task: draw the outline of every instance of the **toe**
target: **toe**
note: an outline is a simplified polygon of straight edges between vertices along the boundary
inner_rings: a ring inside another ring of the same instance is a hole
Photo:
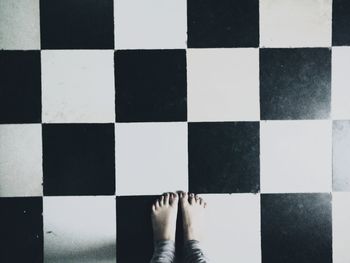
[[[166,204],[170,204],[169,203],[170,194],[169,193],[165,193],[164,195],[163,204],[168,205]]]
[[[172,205],[177,203],[178,201],[178,195],[175,193],[170,193],[170,204]]]
[[[159,200],[160,207],[161,206],[165,205],[164,204],[164,196],[161,196]]]
[[[179,193],[180,198],[182,201],[187,197],[187,193],[182,191],[180,192]]]
[[[188,192],[184,192],[183,198],[183,202],[186,203],[188,203],[189,199],[189,193]]]
[[[156,205],[154,203],[152,206],[152,212],[155,212],[156,210]]]
[[[189,202],[190,204],[194,204],[195,200],[195,197],[193,193],[190,193],[189,196]]]
[[[155,203],[155,205],[154,205],[156,210],[159,209],[160,206],[158,198]]]
[[[188,203],[188,196],[187,192],[185,192],[181,191],[180,194],[180,202],[182,206],[186,206]]]
[[[200,205],[204,205],[204,201],[200,196],[199,198],[199,203]]]
[[[200,198],[196,193],[195,195],[195,202],[199,204],[200,202]]]

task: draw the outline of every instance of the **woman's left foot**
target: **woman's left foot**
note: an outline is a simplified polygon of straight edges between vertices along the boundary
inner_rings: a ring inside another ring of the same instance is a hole
[[[152,206],[152,217],[151,215],[152,220],[153,232],[154,241],[165,240],[170,240],[175,241],[176,221],[177,217],[178,205],[178,195],[175,193],[164,193]]]

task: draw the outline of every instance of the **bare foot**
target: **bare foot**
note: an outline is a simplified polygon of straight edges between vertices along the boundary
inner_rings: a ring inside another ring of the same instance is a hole
[[[180,192],[179,194],[180,198],[180,202],[183,216],[184,237],[185,241],[187,240],[194,240],[201,241],[203,237],[203,233],[204,215],[206,204],[203,199],[192,193],[188,194],[185,192]]]
[[[165,240],[171,240],[175,241],[175,237],[176,223],[178,207],[178,197],[176,193],[164,193],[152,206],[152,217],[151,215],[152,221],[154,241]]]

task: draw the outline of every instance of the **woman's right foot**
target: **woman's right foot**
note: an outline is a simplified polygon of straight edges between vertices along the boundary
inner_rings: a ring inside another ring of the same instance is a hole
[[[185,241],[190,240],[194,240],[201,241],[203,236],[204,226],[204,215],[206,204],[203,199],[192,193],[188,194],[185,192],[179,192],[180,201],[180,205],[182,210],[183,221],[184,237]]]
[[[152,215],[151,217],[152,221],[154,241],[156,242],[162,240],[170,240],[175,241],[176,221],[177,217],[178,205],[178,195],[175,193],[164,193],[152,206]]]

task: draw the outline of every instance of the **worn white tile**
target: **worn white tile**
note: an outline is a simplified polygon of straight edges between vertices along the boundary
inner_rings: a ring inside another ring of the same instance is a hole
[[[146,1],[142,0],[116,0],[114,5],[115,9],[115,47],[118,49],[161,49],[186,48],[187,34],[187,21],[186,0],[150,0]]]
[[[333,121],[333,152],[332,150],[333,156],[333,191],[350,191],[350,130],[350,120],[339,120],[337,121]]]
[[[261,263],[260,218],[260,194],[234,194],[230,195],[214,194],[203,194],[202,196],[207,203],[207,211],[205,212],[206,228],[203,239],[203,248],[206,252],[208,256],[213,262],[230,263],[234,261],[242,263]]]
[[[95,123],[110,122],[115,122],[115,109],[114,105],[115,98],[114,75],[114,54],[112,50],[46,50],[41,52],[42,60],[42,100],[43,110],[42,117],[44,123],[87,123],[91,122]]]
[[[39,0],[0,0],[0,49],[15,50],[21,50],[40,49],[40,29],[39,6]]]
[[[42,151],[41,128],[41,124],[12,124],[8,125],[0,125],[0,197],[29,196],[42,196],[43,192],[42,187],[43,178],[42,165]]]
[[[332,223],[333,235],[333,263],[346,263],[350,262],[350,252],[349,248],[350,240],[350,208],[349,210],[350,204],[350,193],[332,193],[332,206],[333,204],[332,213],[333,213],[332,217],[333,225]]]
[[[115,196],[108,197],[102,196],[98,197],[88,196],[81,196],[79,197],[44,197],[43,204],[44,236],[44,258],[45,262],[54,263],[58,262],[87,263],[99,262],[108,263],[116,262],[116,209]]]
[[[331,33],[332,11],[332,0],[260,0],[260,46],[265,47],[331,47]]]
[[[299,120],[297,121],[264,121],[260,122],[260,144],[261,192],[268,193],[310,192],[330,192],[332,185],[332,123],[328,120]]]
[[[115,133],[116,139],[116,183],[117,195],[148,195],[159,194],[163,192],[181,190],[187,191],[188,186],[188,171],[187,148],[187,123],[178,122],[168,123],[117,123]]]
[[[189,49],[187,52],[187,67],[188,71],[187,75],[188,83],[188,121],[246,121],[259,120],[260,115],[259,104],[259,50],[251,48],[238,48],[236,49]]]
[[[333,47],[332,50],[332,119],[350,119],[350,88],[349,90],[350,76],[349,72],[350,64],[350,47]]]

